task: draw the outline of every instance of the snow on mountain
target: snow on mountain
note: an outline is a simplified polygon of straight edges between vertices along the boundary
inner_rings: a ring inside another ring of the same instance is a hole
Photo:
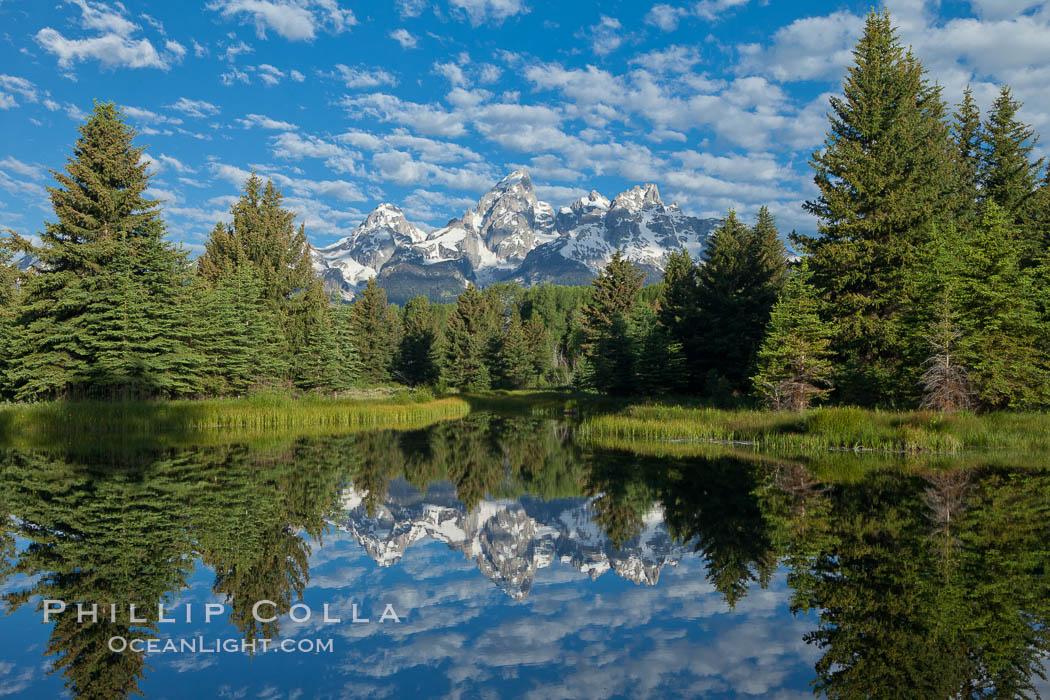
[[[617,549],[592,520],[591,499],[575,498],[544,501],[526,498],[519,501],[483,501],[469,513],[455,498],[454,488],[448,484],[430,484],[425,499],[419,491],[400,479],[389,486],[387,501],[369,515],[364,500],[366,494],[349,487],[343,491],[343,511],[333,524],[352,535],[379,566],[390,566],[400,561],[408,547],[426,536],[460,552],[501,589],[518,601],[528,596],[537,571],[557,561],[571,566],[594,579],[610,570],[636,584],[655,585],[664,566],[677,566],[681,559],[693,551],[689,543],[675,543],[668,534],[658,508],[646,516],[642,534]]]
[[[645,271],[650,282],[660,279],[669,253],[684,247],[697,256],[718,221],[687,216],[674,204],[665,206],[655,185],[637,186],[609,200],[595,191],[556,212],[552,206],[537,199],[529,174],[519,169],[498,182],[475,206],[443,227],[427,233],[407,221],[398,206],[381,203],[352,234],[333,245],[313,251],[315,268],[324,276],[327,286],[349,298],[375,275],[392,301],[402,303],[415,294],[425,294],[435,301],[451,301],[469,282],[481,286],[503,280],[515,280],[527,285],[539,283],[586,284],[606,264],[618,247]]]

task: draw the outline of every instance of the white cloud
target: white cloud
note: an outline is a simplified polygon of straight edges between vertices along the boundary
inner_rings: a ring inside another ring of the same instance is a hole
[[[113,9],[101,2],[89,2],[85,0],[70,0],[71,4],[79,6],[82,13],[81,23],[84,28],[96,30],[105,33],[112,33],[124,36],[129,35],[138,29],[137,25],[123,17],[123,6],[118,4],[117,9]]]
[[[265,39],[268,29],[291,41],[315,39],[318,29],[334,34],[339,34],[358,24],[352,10],[340,8],[338,0],[212,0],[206,8],[217,11],[227,18],[240,18],[254,25],[257,36]]]
[[[427,7],[429,0],[396,0],[397,10],[402,17],[418,17]]]
[[[1043,5],[1046,0],[970,0],[971,7],[983,18],[995,20],[1014,17],[1034,7]]]
[[[416,136],[403,129],[395,129],[392,133],[376,134],[358,130],[347,131],[336,138],[341,142],[364,150],[376,152],[386,150],[407,149],[420,154],[426,161],[434,163],[469,162],[483,162],[482,156],[469,148],[455,143]]]
[[[418,39],[405,29],[400,27],[399,29],[392,31],[388,36],[399,43],[403,49],[410,49],[418,47]]]
[[[333,171],[350,174],[358,174],[357,162],[360,154],[341,146],[312,135],[302,135],[293,131],[285,131],[273,138],[272,145],[273,154],[279,158],[297,161],[306,158],[324,159],[324,164]]]
[[[220,79],[223,84],[227,86],[231,86],[236,82],[241,82],[245,84],[250,84],[251,78],[248,72],[231,66],[229,70],[220,74]]]
[[[137,122],[149,124],[169,124],[178,125],[183,123],[182,119],[174,117],[165,116],[149,110],[126,105],[122,105],[121,108],[126,115]]]
[[[165,47],[169,53],[177,58],[177,60],[181,60],[187,52],[186,48],[181,44],[172,40],[167,40],[165,43]]]
[[[36,103],[39,98],[34,84],[27,79],[12,75],[0,74],[0,108],[6,109],[19,106],[16,100],[10,93],[16,93],[22,97],[26,102]]]
[[[686,46],[674,45],[661,50],[654,50],[630,59],[629,63],[641,66],[658,74],[671,73],[689,73],[700,60],[699,52],[694,46]]]
[[[151,68],[168,69],[184,57],[187,49],[177,42],[166,40],[164,51],[158,51],[147,38],[136,39],[132,36],[140,27],[126,18],[124,6],[116,2],[113,8],[104,3],[85,0],[69,0],[81,9],[81,28],[99,33],[97,35],[83,38],[68,38],[52,27],[44,27],[33,36],[41,47],[58,57],[58,65],[63,68],[71,68],[76,62],[89,59],[96,59],[105,67]]]
[[[738,45],[742,58],[738,71],[742,73],[752,72],[773,77],[780,81],[805,80],[834,78],[842,74],[845,67],[852,62],[851,51],[859,37],[863,26],[863,18],[841,10],[828,15],[798,19],[774,32],[772,46],[764,47],[754,44]]]
[[[208,55],[209,51],[206,46],[202,45],[195,38],[192,42],[194,54],[197,58],[201,58]]]
[[[335,65],[336,77],[342,80],[347,88],[354,88],[375,87],[384,85],[395,86],[398,82],[396,77],[381,68],[368,68],[363,66],[351,67],[341,64]]]
[[[469,86],[469,82],[462,68],[458,65],[452,62],[445,63],[435,63],[433,68],[434,72],[444,77],[448,80],[452,87],[464,87]]]
[[[288,122],[275,120],[264,115],[254,114],[247,114],[245,118],[236,120],[242,127],[248,129],[256,126],[268,130],[293,131],[298,129],[297,125]]]
[[[698,17],[710,21],[714,21],[720,18],[720,16],[728,10],[746,5],[749,0],[701,0],[693,6],[692,11]]]
[[[464,14],[472,26],[478,26],[489,22],[498,24],[510,17],[529,12],[524,0],[449,0],[449,6],[454,9],[454,14]]]
[[[203,118],[214,115],[219,113],[220,108],[214,104],[201,100],[192,100],[185,97],[181,97],[173,104],[169,105],[169,108],[183,113],[191,117],[199,118]]]
[[[266,85],[271,86],[277,85],[286,76],[283,72],[277,68],[269,64],[261,64],[257,67],[257,71],[260,78]]]
[[[153,160],[158,163],[164,166],[170,167],[180,174],[191,173],[195,173],[196,170],[187,166],[178,159],[174,157],[162,153]]]
[[[382,93],[373,93],[366,95],[344,98],[342,104],[352,118],[359,118],[363,115],[373,116],[383,121],[396,123],[411,127],[421,134],[448,137],[458,137],[467,132],[460,116],[444,110],[441,106],[403,101],[395,96]]]
[[[292,81],[301,83],[305,81],[305,75],[297,70],[293,69],[289,71],[289,77]]]
[[[178,57],[169,53],[165,55],[160,54],[147,39],[134,40],[115,34],[111,34],[83,39],[68,39],[57,31],[49,27],[45,27],[35,34],[36,41],[47,51],[57,56],[59,66],[70,69],[78,60],[95,59],[107,67],[148,68],[156,68],[167,70]]]
[[[240,55],[254,52],[254,48],[242,41],[239,41],[235,44],[231,44],[227,46],[221,57],[224,60],[232,62]]]
[[[664,3],[660,3],[652,7],[645,17],[646,22],[657,27],[666,32],[674,31],[678,26],[680,19],[688,13],[684,8],[676,8]]]
[[[647,14],[645,18],[646,22],[657,27],[666,32],[670,32],[676,30],[681,19],[692,16],[710,22],[718,21],[726,11],[747,4],[749,0],[702,0],[686,7],[674,6],[664,3],[655,4]]]
[[[22,176],[37,180],[44,178],[44,171],[42,167],[38,165],[25,163],[12,157],[7,157],[0,160],[0,167],[4,170],[16,173]]]
[[[592,51],[599,56],[605,56],[614,51],[624,42],[621,33],[622,26],[618,19],[603,15],[600,19],[599,23],[581,32],[579,36],[586,39],[590,42]]]

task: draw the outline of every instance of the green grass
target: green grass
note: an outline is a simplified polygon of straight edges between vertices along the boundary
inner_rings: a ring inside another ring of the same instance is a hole
[[[293,398],[281,393],[262,393],[243,398],[202,400],[101,402],[95,401],[64,401],[0,406],[0,445],[15,446],[65,444],[77,440],[111,437],[117,439],[154,438],[158,443],[178,435],[180,441],[204,438],[204,433],[219,433],[226,440],[268,432],[329,432],[348,429],[419,428],[443,419],[462,417],[470,412],[470,404],[459,398],[434,398],[427,392],[413,393],[403,391],[377,398],[325,398],[313,396]]]
[[[819,408],[797,413],[754,410],[725,410],[684,405],[643,404],[630,406],[608,413],[591,413],[581,424],[579,434],[586,439],[617,439],[635,441],[715,441],[748,443],[764,450],[792,449],[817,450],[839,449],[916,453],[958,453],[968,449],[997,448],[1026,451],[1050,451],[1050,415],[1042,413],[943,414],[923,411],[903,412],[868,410],[852,407]]]

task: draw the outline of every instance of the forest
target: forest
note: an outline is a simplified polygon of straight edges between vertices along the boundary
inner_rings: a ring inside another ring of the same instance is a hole
[[[816,235],[782,235],[767,207],[749,222],[729,210],[698,261],[684,251],[671,255],[663,283],[643,287],[643,273],[617,253],[589,287],[496,285],[466,289],[452,305],[433,304],[420,295],[399,309],[372,279],[349,305],[329,296],[312,268],[306,230],[284,206],[280,189],[252,174],[230,212],[230,221],[217,223],[198,258],[168,241],[161,203],[148,198],[149,164],[123,112],[112,103],[99,102],[80,128],[74,150],[48,190],[54,215],[35,244],[13,233],[4,241],[0,266],[0,398],[18,402],[64,399],[157,399],[241,396],[263,388],[336,395],[357,387],[396,383],[449,393],[565,386],[619,396],[684,396],[728,406],[758,405],[796,410],[821,402],[874,407],[950,410],[1046,409],[1050,401],[1050,170],[1036,154],[1037,134],[1017,116],[1021,106],[1006,85],[985,116],[968,89],[953,107],[917,57],[901,44],[888,13],[871,12],[844,80],[842,97],[831,98],[827,138],[810,160],[819,196],[804,205],[815,221]],[[14,265],[25,254],[36,262],[26,270]]]

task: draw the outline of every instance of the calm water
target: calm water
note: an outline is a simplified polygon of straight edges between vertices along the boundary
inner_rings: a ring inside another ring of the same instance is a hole
[[[824,463],[731,453],[663,460],[581,446],[567,426],[546,419],[476,415],[422,431],[372,433],[261,444],[146,451],[3,452],[0,467],[0,503],[8,514],[0,588],[8,615],[0,619],[0,696],[117,698],[140,692],[151,698],[478,697],[811,697],[813,692],[842,697],[1032,696],[1050,689],[1041,677],[1050,607],[1050,470],[977,464],[965,470],[908,469],[838,456]],[[77,618],[76,602],[98,605],[98,622]],[[68,604],[44,623],[43,600]],[[134,651],[152,639],[153,651]]]

